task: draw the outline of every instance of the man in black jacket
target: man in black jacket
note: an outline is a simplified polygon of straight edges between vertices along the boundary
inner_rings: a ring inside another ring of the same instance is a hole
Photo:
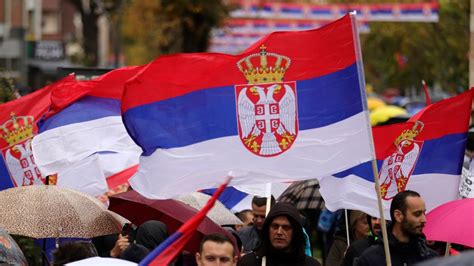
[[[252,200],[252,204],[253,222],[252,226],[248,226],[244,227],[237,233],[242,243],[243,248],[242,249],[242,253],[247,253],[253,250],[259,245],[261,232],[265,218],[266,210],[266,205],[267,197],[262,197],[254,196]],[[271,206],[275,205],[275,197],[271,196]]]
[[[381,231],[381,227],[380,218],[374,217],[367,215],[367,220],[369,227],[369,234],[366,238],[354,241],[350,245],[345,254],[343,261],[341,265],[344,266],[351,266],[356,265],[357,260],[363,252],[371,246],[377,243],[377,240]]]
[[[389,246],[392,265],[395,266],[409,265],[437,256],[436,252],[428,248],[422,230],[426,222],[426,218],[425,214],[426,210],[424,201],[417,192],[407,190],[397,194],[392,201],[390,209],[390,213],[392,222],[387,229]],[[385,254],[382,239],[379,239],[376,245],[372,246],[364,252],[358,260],[357,265],[361,266],[370,265],[385,265]]]
[[[238,261],[238,265],[253,266],[262,265],[262,259],[266,261],[266,266],[283,266],[287,265],[316,266],[320,265],[316,260],[311,257],[305,255],[305,241],[300,214],[296,208],[289,203],[279,202],[273,206],[265,220],[262,229],[261,243],[255,251],[244,256]]]

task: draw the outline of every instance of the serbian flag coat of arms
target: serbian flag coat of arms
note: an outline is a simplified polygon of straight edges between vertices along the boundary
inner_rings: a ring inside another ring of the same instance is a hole
[[[32,151],[31,144],[33,136],[37,134],[38,128],[36,124],[41,117],[48,112],[51,102],[51,91],[55,88],[59,88],[65,86],[71,86],[76,83],[75,77],[71,75],[59,81],[26,96],[0,105],[0,147],[1,151],[0,166],[0,190],[6,189],[15,186],[19,186],[40,184],[44,184],[46,176],[42,175],[36,164]]]
[[[374,158],[370,143],[370,129],[366,105],[365,85],[355,17],[348,15],[319,29],[295,32],[275,32],[262,39],[238,56],[214,53],[180,54],[160,57],[149,64],[132,79],[127,82],[122,101],[122,113],[127,130],[134,140],[143,150],[138,171],[130,182],[134,189],[148,198],[166,198],[201,189],[217,187],[227,175],[233,175],[232,185],[303,180],[321,176],[327,176],[353,167]]]

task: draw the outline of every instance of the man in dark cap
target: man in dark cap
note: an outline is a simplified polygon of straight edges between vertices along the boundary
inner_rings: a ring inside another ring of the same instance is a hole
[[[305,255],[305,240],[302,225],[301,217],[297,209],[289,203],[278,202],[274,205],[270,211],[264,222],[262,229],[261,243],[256,250],[244,256],[238,261],[238,265],[262,265],[262,260],[266,260],[266,265],[273,265],[280,266],[289,265],[316,266],[321,265],[314,259]]]
[[[366,238],[357,240],[351,243],[345,254],[342,264],[342,266],[349,266],[356,265],[356,262],[362,253],[371,246],[377,243],[378,237],[381,231],[381,223],[379,218],[367,215],[367,219],[369,227],[369,233]]]

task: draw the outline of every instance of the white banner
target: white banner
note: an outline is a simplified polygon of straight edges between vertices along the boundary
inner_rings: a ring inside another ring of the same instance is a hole
[[[460,195],[463,198],[474,198],[474,166],[474,162],[472,161],[471,161],[469,170],[465,168],[462,169],[462,173],[459,187]]]

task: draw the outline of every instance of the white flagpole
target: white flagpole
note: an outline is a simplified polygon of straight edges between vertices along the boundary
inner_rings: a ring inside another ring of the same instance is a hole
[[[265,192],[266,200],[266,208],[265,217],[267,216],[270,210],[271,206],[271,195],[272,185],[271,183],[267,183],[266,186],[266,194]]]
[[[388,242],[388,237],[381,196],[379,183],[378,178],[378,172],[375,154],[375,150],[372,132],[369,122],[370,121],[368,115],[366,116],[369,135],[369,140],[373,156],[372,164],[372,168],[374,177],[376,194],[377,194],[377,199],[380,217],[381,221],[382,233],[385,255],[386,261],[386,266],[392,266],[390,252]],[[356,11],[352,11],[350,14],[351,18],[354,37],[355,50],[356,54],[357,66],[358,69],[361,94],[366,99],[362,99],[362,102],[365,103],[364,110],[368,110],[367,105],[367,98],[365,88],[365,78],[363,74],[363,67],[361,50],[359,38],[357,22],[356,15]]]
[[[386,222],[384,216],[383,206],[381,196],[380,187],[377,172],[378,174],[377,164],[375,158],[372,162],[372,167],[374,176],[375,184],[375,188],[377,195],[377,199],[379,211],[381,222],[381,226],[383,239],[384,249],[386,257],[386,264],[387,266],[391,266],[391,256],[388,243],[388,238]],[[373,142],[373,138],[372,141],[372,145],[374,145]]]
[[[447,242],[446,245],[445,253],[444,256],[447,257],[451,254],[450,253],[449,250],[450,252],[451,243],[449,242]]]
[[[266,218],[270,210],[271,206],[271,191],[272,185],[271,183],[267,183],[266,186],[266,194],[265,192],[266,200],[266,207],[265,216]],[[266,256],[262,257],[262,266],[266,266]]]
[[[350,245],[350,241],[349,220],[348,213],[347,209],[344,209],[345,213],[345,217],[346,233],[347,247],[351,246]]]

